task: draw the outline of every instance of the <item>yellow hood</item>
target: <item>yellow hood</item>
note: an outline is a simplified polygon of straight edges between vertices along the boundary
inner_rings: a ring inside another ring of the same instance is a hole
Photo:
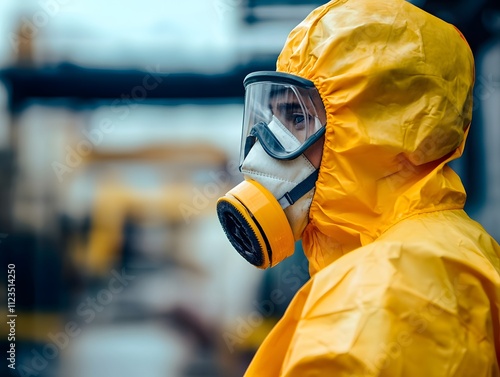
[[[415,11],[415,6],[403,0],[381,2],[377,0],[346,0],[330,2],[314,11],[292,31],[278,59],[277,70],[301,76],[314,82],[323,100],[327,113],[326,135],[320,172],[310,213],[310,222],[303,235],[303,246],[313,274],[347,252],[371,242],[397,222],[412,215],[444,209],[461,209],[465,202],[465,192],[459,177],[445,164],[461,155],[471,118],[474,71],[473,56],[467,43],[455,27],[423,11]]]

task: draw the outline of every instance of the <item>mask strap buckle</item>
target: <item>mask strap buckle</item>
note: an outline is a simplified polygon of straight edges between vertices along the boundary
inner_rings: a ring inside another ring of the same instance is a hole
[[[286,209],[288,206],[292,205],[304,195],[308,192],[314,187],[319,175],[319,169],[317,169],[312,173],[303,181],[296,186],[290,191],[286,193],[280,198],[278,200],[279,204],[281,205],[282,209]]]

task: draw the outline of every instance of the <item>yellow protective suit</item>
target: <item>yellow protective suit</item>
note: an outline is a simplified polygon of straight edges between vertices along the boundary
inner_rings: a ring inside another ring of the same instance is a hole
[[[310,221],[303,235],[303,247],[310,264],[311,278],[296,295],[285,314],[260,347],[245,376],[406,376],[442,377],[449,376],[500,376],[500,248],[481,226],[469,218],[463,210],[466,195],[460,179],[446,163],[461,155],[471,118],[474,65],[470,49],[457,29],[402,0],[345,0],[329,2],[314,11],[292,31],[278,60],[277,70],[301,76],[314,82],[322,97],[327,113],[326,136],[316,191],[310,210]]]

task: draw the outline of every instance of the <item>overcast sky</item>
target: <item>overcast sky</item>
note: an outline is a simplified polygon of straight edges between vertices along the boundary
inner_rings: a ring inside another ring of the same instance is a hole
[[[194,62],[199,55],[209,56],[205,64],[210,62],[210,57],[219,56],[222,62],[232,50],[233,22],[239,18],[238,7],[240,0],[186,0],[182,1],[168,0],[109,0],[105,2],[94,0],[24,0],[22,4],[15,0],[1,0],[0,5],[0,63],[3,67],[11,60],[16,48],[15,42],[21,40],[19,36],[19,26],[26,33],[34,35],[37,41],[35,55],[39,62],[69,61],[85,65],[140,65],[153,59],[175,61]]]

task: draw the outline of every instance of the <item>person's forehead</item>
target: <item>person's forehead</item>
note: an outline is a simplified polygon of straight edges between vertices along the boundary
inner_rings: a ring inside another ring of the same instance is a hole
[[[296,105],[300,105],[300,102],[296,95],[293,91],[289,89],[289,90],[277,92],[272,94],[270,97],[270,103],[274,106],[290,105],[288,106]]]

